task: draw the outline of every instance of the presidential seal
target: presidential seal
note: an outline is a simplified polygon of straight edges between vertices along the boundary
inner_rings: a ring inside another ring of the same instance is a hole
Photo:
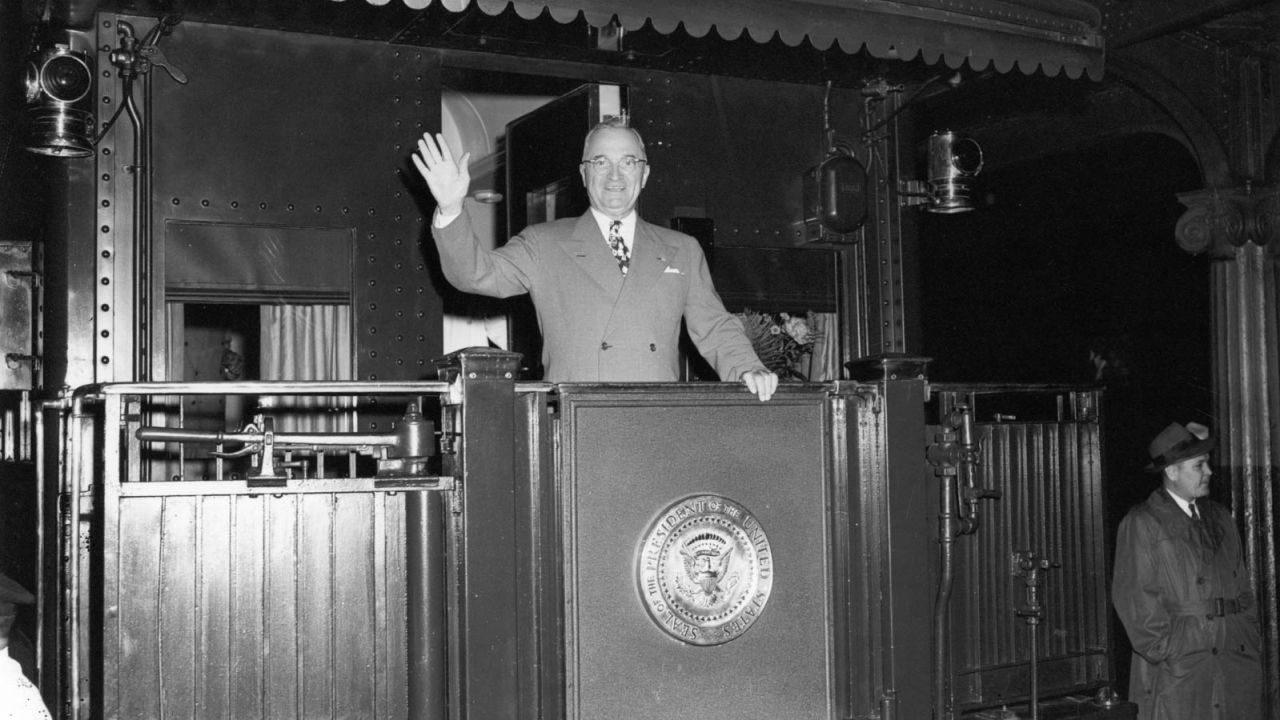
[[[766,533],[756,518],[736,502],[718,495],[698,495],[679,500],[659,513],[642,538],[637,569],[638,587],[643,603],[657,625],[673,637],[692,645],[713,645],[728,642],[742,635],[759,619],[770,595],[774,572],[772,552]]]

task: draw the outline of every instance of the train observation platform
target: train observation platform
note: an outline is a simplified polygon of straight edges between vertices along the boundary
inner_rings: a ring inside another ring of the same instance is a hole
[[[575,720],[642,717],[689,720],[999,717],[1010,708],[1072,708],[1073,717],[1129,717],[1133,706],[1112,701],[1097,388],[929,385],[925,359],[887,356],[850,367],[850,381],[786,384],[764,404],[737,384],[549,384],[515,382],[516,354],[478,348],[448,356],[434,382],[150,383],[88,386],[40,416],[39,445],[60,448],[56,475],[40,480],[41,493],[58,496],[56,522],[41,534],[43,567],[42,671],[74,718],[561,718]],[[209,406],[242,408],[247,422],[230,429],[192,410]]]

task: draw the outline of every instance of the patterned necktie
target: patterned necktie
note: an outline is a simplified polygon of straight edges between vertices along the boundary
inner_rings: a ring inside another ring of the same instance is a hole
[[[621,230],[622,222],[619,220],[613,220],[609,227],[608,243],[614,256],[618,263],[621,273],[625,276],[628,271],[630,259],[630,253],[621,235]]]

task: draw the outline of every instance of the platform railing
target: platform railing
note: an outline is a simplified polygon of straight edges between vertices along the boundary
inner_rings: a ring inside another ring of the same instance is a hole
[[[69,620],[59,639],[61,704],[71,717],[143,715],[187,707],[225,708],[236,714],[235,669],[204,657],[236,657],[236,618],[220,620],[218,607],[250,602],[249,614],[268,637],[270,624],[284,625],[299,669],[321,657],[321,686],[336,687],[345,670],[324,658],[333,652],[307,650],[308,636],[376,635],[392,624],[438,641],[444,630],[442,583],[444,560],[439,492],[454,489],[454,477],[441,471],[435,425],[422,414],[426,405],[434,415],[460,393],[456,383],[432,382],[247,382],[110,384],[80,388],[61,406],[59,555],[64,558],[57,613]],[[192,397],[337,398],[352,427],[364,411],[379,417],[384,429],[367,432],[276,431],[273,414],[296,409],[264,406],[241,428],[186,427],[183,399]],[[375,709],[381,717],[412,716],[403,705],[404,649],[368,643],[376,670],[363,680],[367,686],[350,706],[337,692],[327,693],[334,713]],[[356,630],[336,611],[316,634],[308,632],[307,595],[300,587],[318,576],[315,594],[374,620]],[[251,549],[256,542],[266,551],[282,534],[293,537],[286,551],[333,567],[299,568]],[[258,685],[292,679],[298,704],[305,704],[314,684],[301,673],[260,668]],[[184,681],[158,668],[174,656],[201,654],[197,672],[214,679]],[[408,649],[443,678],[442,647]],[[339,573],[358,566],[373,579],[351,594]],[[293,585],[286,604],[266,596]],[[429,703],[443,708],[443,679]],[[210,466],[212,473],[192,473],[193,462]],[[270,715],[271,694],[264,687],[261,702]],[[381,419],[396,400],[397,407],[390,422]],[[228,692],[217,692],[217,677],[226,679]],[[300,609],[281,614],[276,608],[293,603]],[[412,606],[418,619],[403,617]],[[404,629],[389,634],[404,640]]]

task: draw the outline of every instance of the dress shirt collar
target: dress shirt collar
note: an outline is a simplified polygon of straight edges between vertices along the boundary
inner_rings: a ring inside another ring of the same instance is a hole
[[[1190,502],[1169,491],[1165,490],[1187,517],[1192,517],[1190,506]]]
[[[634,238],[637,221],[637,213],[633,210],[622,218],[621,235],[628,250],[634,251]],[[612,219],[592,207],[591,212],[601,231],[601,236],[607,239],[609,229]]]

